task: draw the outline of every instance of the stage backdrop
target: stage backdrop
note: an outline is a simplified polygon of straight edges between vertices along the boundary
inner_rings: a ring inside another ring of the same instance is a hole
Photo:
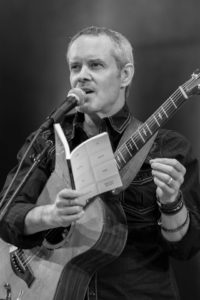
[[[1,22],[0,31],[0,64],[1,70],[0,83],[1,91],[0,124],[1,157],[0,172],[0,186],[2,187],[6,174],[16,163],[16,153],[30,132],[37,129],[47,116],[66,96],[69,89],[68,70],[65,57],[68,42],[70,37],[82,28],[91,25],[105,26],[121,32],[127,36],[133,44],[135,56],[135,75],[129,100],[129,104],[135,116],[143,121],[175,91],[179,85],[183,84],[200,65],[200,20],[199,16],[200,4],[199,0],[135,0],[81,0],[45,0],[41,1],[35,0],[0,0],[0,18]],[[173,118],[167,123],[166,127],[181,132],[191,141],[196,155],[200,160],[200,95],[189,100]],[[199,275],[200,271],[200,256],[198,255],[190,261],[183,263],[173,262],[181,294],[181,300],[200,299]]]

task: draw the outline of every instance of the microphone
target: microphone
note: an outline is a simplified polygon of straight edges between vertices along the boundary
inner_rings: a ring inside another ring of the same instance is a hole
[[[61,122],[65,114],[72,110],[75,107],[80,105],[84,103],[85,98],[85,94],[84,91],[79,88],[74,88],[69,91],[67,96],[63,103],[49,115],[44,123],[40,126],[40,130],[45,130],[49,128],[53,123],[56,123]]]

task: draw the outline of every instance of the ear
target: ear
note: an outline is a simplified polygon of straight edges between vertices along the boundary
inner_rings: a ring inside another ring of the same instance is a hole
[[[125,87],[129,85],[130,85],[131,82],[134,74],[134,67],[132,63],[128,63],[122,68],[121,73],[121,87]]]

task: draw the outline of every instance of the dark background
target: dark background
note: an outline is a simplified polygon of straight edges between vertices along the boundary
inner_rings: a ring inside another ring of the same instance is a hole
[[[134,48],[136,71],[132,87],[129,103],[134,115],[143,121],[175,91],[179,85],[183,84],[200,65],[200,0],[105,0],[84,0],[80,1],[72,0],[0,0],[0,85],[1,91],[0,124],[1,158],[0,165],[0,187],[2,186],[7,172],[16,162],[16,153],[28,134],[39,127],[46,117],[59,102],[63,101],[67,92],[70,88],[68,78],[68,70],[65,58],[65,54],[69,38],[82,28],[91,25],[105,26],[121,32],[132,42]],[[200,96],[194,96],[188,100],[180,110],[168,123],[165,127],[182,132],[191,142],[196,155],[200,160]],[[200,254],[191,260],[183,263],[173,261],[173,263],[181,294],[181,299],[200,299]]]

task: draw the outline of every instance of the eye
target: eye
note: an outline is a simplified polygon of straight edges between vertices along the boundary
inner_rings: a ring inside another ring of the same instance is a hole
[[[75,72],[79,71],[81,67],[80,64],[73,64],[71,65],[70,66],[70,70]]]
[[[100,62],[91,62],[90,65],[91,68],[94,69],[98,69],[103,67],[103,64]]]

